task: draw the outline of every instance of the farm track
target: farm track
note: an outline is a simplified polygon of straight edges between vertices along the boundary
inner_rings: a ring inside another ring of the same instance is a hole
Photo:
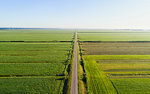
[[[73,69],[72,79],[71,90],[71,94],[78,94],[78,79],[77,68],[78,70],[77,65],[77,31],[75,34],[75,43],[74,52],[74,56]]]

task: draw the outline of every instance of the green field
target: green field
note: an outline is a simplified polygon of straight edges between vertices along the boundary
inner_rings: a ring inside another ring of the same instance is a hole
[[[149,86],[150,88],[150,79],[148,78],[131,78],[125,79],[121,78],[123,79],[112,79],[112,81],[117,89],[119,94],[149,94],[150,90]]]
[[[0,41],[72,41],[73,33],[73,31],[71,30],[0,30]]]
[[[74,30],[44,30],[0,30],[0,93],[5,94],[55,94],[69,94],[70,92],[72,66],[73,48],[74,34]],[[150,91],[149,79],[150,75],[150,40],[149,31],[134,31],[96,30],[78,30],[78,41],[79,45],[78,50],[78,54],[81,56],[78,56],[78,66],[79,90],[79,94],[87,94],[85,93],[94,94],[148,94]]]
[[[71,42],[67,43],[0,43],[0,62],[3,63],[49,63],[62,62],[66,60],[67,59],[67,55],[69,51],[70,49],[71,51]]]
[[[109,79],[101,69],[100,71],[98,64],[93,60],[92,59],[85,56],[84,58],[85,68],[87,75],[87,80],[88,92],[91,94],[116,94],[116,91],[114,87],[113,86],[113,85]]]
[[[47,77],[27,77],[15,78],[12,77],[8,78],[0,78],[0,93],[3,94],[61,94],[61,92],[63,84],[63,78],[59,78]]]
[[[99,94],[100,91],[103,94],[149,94],[150,90],[150,84],[149,86],[150,80],[149,81],[150,74],[150,44],[149,42],[150,40],[149,32],[129,32],[112,32],[114,31],[106,32],[99,32],[97,31],[93,33],[88,31],[88,32],[83,31],[85,32],[80,32],[78,33],[81,50],[82,55],[84,64],[83,65],[85,69],[87,85],[87,91],[91,94]]]
[[[118,31],[117,33],[111,32],[108,33],[104,31],[101,33],[102,32],[88,33],[90,32],[83,33],[85,32],[81,33],[79,32],[78,34],[81,42],[82,41],[150,41],[150,37],[149,36],[150,32],[146,31],[148,32],[145,31],[144,33],[142,32],[138,33],[134,32],[132,34],[132,30],[131,32],[129,31],[130,33],[126,32],[122,32],[120,30],[120,32]]]
[[[120,94],[131,94],[136,93],[141,94],[150,92],[150,89],[148,89],[150,86],[148,83],[150,83],[149,76],[150,78],[150,63],[147,61],[150,61],[150,55],[142,56],[144,55],[137,55],[139,56],[133,55],[129,55],[125,56],[121,55],[95,55],[85,55],[84,58],[85,67],[87,75],[87,79],[89,92],[91,92],[94,94],[95,94],[101,91],[95,91],[97,90],[101,90],[103,89],[104,91],[113,90],[108,88],[111,86],[112,86],[112,88],[116,89],[116,91]],[[111,93],[107,92],[105,93],[109,94]],[[104,86],[101,86],[101,85],[105,85],[105,89]],[[143,87],[146,86],[147,88],[147,89]],[[110,92],[113,94],[113,91]],[[105,84],[107,82],[106,86]],[[94,89],[97,88],[96,90]],[[146,82],[147,80],[147,84]],[[109,82],[109,85],[108,83]],[[111,82],[113,83],[110,83]],[[101,84],[102,83],[104,84]],[[96,87],[93,87],[94,86]],[[125,92],[126,91],[128,92]]]
[[[67,72],[67,68],[70,63],[71,59],[72,45],[73,32],[68,30],[16,30],[0,30],[0,93],[3,94],[62,94],[63,92],[65,81],[68,76]]]

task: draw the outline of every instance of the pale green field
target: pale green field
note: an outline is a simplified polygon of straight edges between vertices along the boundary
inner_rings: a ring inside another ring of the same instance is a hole
[[[108,33],[99,33],[101,32],[95,33],[97,32],[93,33],[78,33],[80,40],[81,41],[150,41],[150,32],[146,32],[142,33],[143,32],[137,33],[136,32],[130,33],[124,32],[120,33],[121,31],[117,33],[110,32]]]
[[[73,31],[71,30],[0,30],[0,41],[72,41],[73,33]]]

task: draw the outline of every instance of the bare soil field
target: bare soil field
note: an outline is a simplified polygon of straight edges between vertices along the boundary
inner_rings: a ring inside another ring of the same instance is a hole
[[[86,43],[81,43],[81,47],[84,49],[82,49],[84,54],[91,55],[149,55],[150,53],[150,43],[128,43],[122,42],[116,43],[114,42],[110,43],[112,42],[108,43],[107,42],[105,43],[106,42],[100,43],[88,43],[84,42]]]

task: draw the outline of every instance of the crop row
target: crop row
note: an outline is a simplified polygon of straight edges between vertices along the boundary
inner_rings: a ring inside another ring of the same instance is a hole
[[[113,86],[113,85],[109,79],[102,70],[100,70],[98,65],[97,65],[96,61],[95,61],[90,58],[84,56],[84,60],[85,68],[87,75],[87,80],[88,92],[91,94],[115,94],[117,93],[114,87]]]
[[[71,60],[71,54],[72,48],[71,43],[67,42],[68,43],[60,43],[56,42],[58,43],[0,43],[0,93],[5,94],[10,93],[17,94],[15,93],[24,94],[62,94],[64,86],[66,73],[69,61]]]
[[[117,79],[111,79],[117,89],[119,94],[149,94],[150,92],[150,87],[149,89],[150,85],[150,79],[148,78],[119,78]]]
[[[145,43],[125,43],[121,42],[117,43],[113,42],[115,43],[111,42],[113,43],[110,42],[110,43],[105,42],[103,43],[98,42],[100,43],[94,43],[90,42],[92,43],[81,43],[82,49],[84,54],[91,55],[149,55],[150,53],[150,44],[149,42]]]
[[[17,77],[12,77],[10,78],[0,78],[0,94],[11,94],[9,93],[14,94],[62,94],[61,91],[62,91],[61,88],[62,86],[60,85],[64,83],[63,82],[64,78],[59,77],[55,78],[57,77],[23,77],[15,78]]]
[[[102,71],[101,74],[102,74],[103,73],[106,77],[106,74],[108,78],[112,83],[114,87],[119,94],[127,94],[125,93],[131,94],[136,93],[141,94],[145,94],[149,92],[150,92],[150,90],[148,89],[150,86],[148,83],[150,82],[149,79],[150,69],[150,62],[149,64],[150,59],[150,55],[85,55],[84,58],[85,66],[86,68],[88,63],[89,67],[89,69],[86,69],[87,75],[88,80],[89,78],[88,74],[89,75],[94,75],[99,76],[100,74],[96,74],[99,72],[97,71]],[[95,78],[91,78],[95,81],[87,84],[90,85],[94,83],[94,82],[100,84],[100,82],[95,82],[97,81],[93,79]],[[94,70],[96,72],[88,72],[90,69],[90,71]],[[92,65],[89,65],[90,63]],[[146,88],[143,87],[146,86]],[[147,84],[146,82],[147,80]],[[92,90],[94,90],[93,88]],[[92,67],[93,66],[95,67]],[[126,91],[128,92],[125,92]]]
[[[66,31],[60,30],[0,30],[0,41],[72,41],[72,37],[73,33],[72,31],[64,30]]]
[[[91,94],[121,94],[149,94],[150,90],[150,84],[149,86],[150,80],[149,81],[150,73],[150,41],[149,32],[137,32],[129,31],[131,32],[119,31],[112,31],[95,30],[95,32],[86,31],[80,32],[78,33],[79,37],[79,42],[81,47],[81,51],[83,55],[84,59],[84,63],[83,64],[85,68],[87,83],[87,87],[88,85],[87,91]]]
[[[63,71],[65,67],[66,66],[62,63],[58,63],[60,64],[56,63],[28,63],[30,64],[22,63],[12,63],[14,64],[8,63],[3,63],[5,64],[0,64],[0,76],[53,76],[64,75]]]
[[[50,63],[65,62],[67,59],[69,54],[69,50],[71,50],[71,43],[63,43],[65,44],[60,43],[60,44],[58,43],[54,44],[56,43],[51,44],[53,43],[48,44],[50,43],[43,44],[41,43],[42,44],[36,43],[38,44],[34,43],[9,43],[5,44],[1,43],[0,46],[0,63]]]
[[[117,32],[119,33],[115,32],[117,33],[110,32],[106,33],[108,32],[98,33],[100,32],[95,33],[91,33],[87,32],[85,33],[78,33],[79,37],[80,37],[80,41],[150,41],[149,32],[145,33],[147,32],[140,33],[134,32],[127,33]]]

